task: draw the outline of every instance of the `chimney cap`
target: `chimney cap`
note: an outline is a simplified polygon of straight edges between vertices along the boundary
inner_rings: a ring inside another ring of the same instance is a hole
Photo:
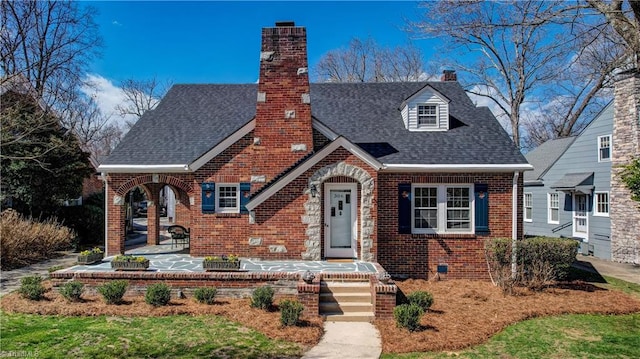
[[[295,22],[293,21],[277,21],[275,24],[276,27],[293,27],[295,26]]]

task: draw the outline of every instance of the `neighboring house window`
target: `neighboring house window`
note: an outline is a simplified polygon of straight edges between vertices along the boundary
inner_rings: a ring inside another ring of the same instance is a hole
[[[424,104],[422,105],[418,105],[418,127],[437,127],[438,123],[438,109],[437,111],[438,106],[434,104]]]
[[[472,232],[472,214],[473,192],[470,186],[426,185],[421,185],[413,185],[412,196],[413,233],[423,233]]]
[[[594,215],[599,216],[609,216],[609,193],[607,192],[596,192],[594,197],[596,202],[594,207]]]
[[[548,193],[548,223],[557,224],[559,223],[559,194],[557,193]]]
[[[240,208],[239,205],[239,184],[216,184],[216,195],[217,203],[216,211],[219,212],[234,213],[238,213]]]
[[[611,135],[607,135],[605,136],[599,136],[598,139],[598,161],[601,162],[606,161],[610,161],[611,157]]]
[[[524,221],[528,222],[532,222],[532,193],[524,193],[524,198],[523,202],[524,210]]]

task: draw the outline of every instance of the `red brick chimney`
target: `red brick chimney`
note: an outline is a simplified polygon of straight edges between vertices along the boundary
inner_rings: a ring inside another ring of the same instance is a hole
[[[441,81],[457,81],[457,76],[455,70],[444,70],[442,75],[441,77]]]
[[[277,22],[275,27],[262,29],[262,43],[260,57],[260,67],[254,137],[254,157],[252,172],[253,189],[261,187],[262,181],[267,182],[313,150],[313,141],[307,55],[306,30],[304,27],[296,27],[293,22]]]

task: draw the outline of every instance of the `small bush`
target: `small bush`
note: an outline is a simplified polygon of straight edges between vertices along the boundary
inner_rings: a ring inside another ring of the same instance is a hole
[[[214,303],[214,300],[217,290],[215,287],[198,287],[194,292],[194,296],[196,300],[200,303],[204,303],[210,305]]]
[[[23,217],[13,210],[4,210],[0,217],[0,259],[0,268],[3,270],[8,270],[24,266],[47,259],[55,257],[58,251],[70,248],[71,239],[75,236],[73,231],[57,222],[54,218],[40,222],[30,218]]]
[[[104,299],[107,304],[117,304],[121,302],[124,295],[126,291],[129,283],[125,280],[113,280],[102,285],[98,288],[98,292],[102,295]]]
[[[251,303],[251,307],[258,308],[266,310],[272,306],[273,302],[274,290],[269,285],[257,288],[253,291]]]
[[[412,332],[419,328],[420,319],[424,312],[422,308],[415,304],[402,304],[394,308],[394,317],[396,321],[397,326],[400,327],[405,328]]]
[[[433,297],[431,293],[424,291],[415,291],[406,296],[409,304],[413,304],[417,305],[422,308],[426,313],[433,303]]]
[[[301,303],[297,301],[287,300],[283,300],[280,304],[281,317],[280,320],[282,325],[287,326],[294,326],[298,324],[300,320],[300,317],[303,311],[304,307]]]
[[[71,281],[66,283],[61,287],[59,291],[62,296],[69,301],[73,302],[77,302],[81,300],[81,296],[83,292],[84,284],[78,281]]]
[[[42,278],[39,276],[29,276],[21,279],[21,285],[19,289],[19,292],[24,298],[32,300],[41,300],[45,292],[45,288],[42,284]]]
[[[145,295],[145,303],[155,306],[164,306],[168,304],[170,300],[171,296],[171,290],[169,286],[164,283],[157,283],[148,286]]]

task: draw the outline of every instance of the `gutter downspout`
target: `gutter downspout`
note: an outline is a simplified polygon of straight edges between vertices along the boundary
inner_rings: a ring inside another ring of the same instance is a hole
[[[512,265],[512,279],[515,280],[517,275],[517,247],[518,225],[517,221],[518,215],[518,185],[519,173],[514,171],[514,174],[512,186],[513,190],[512,201],[512,259],[511,257]]]
[[[109,204],[108,197],[108,190],[107,173],[102,171],[101,176],[105,185],[105,202],[104,209],[105,221],[104,226],[105,226],[104,230],[105,236],[104,242],[105,240],[105,257],[109,255],[108,250],[108,202]]]

